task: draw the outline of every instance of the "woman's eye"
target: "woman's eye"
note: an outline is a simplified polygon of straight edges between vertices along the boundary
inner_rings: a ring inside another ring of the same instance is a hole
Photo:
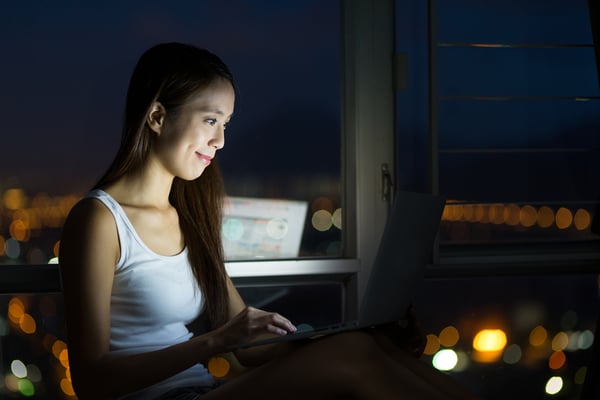
[[[214,126],[216,124],[217,120],[212,118],[211,119],[207,119],[206,121],[209,125]]]

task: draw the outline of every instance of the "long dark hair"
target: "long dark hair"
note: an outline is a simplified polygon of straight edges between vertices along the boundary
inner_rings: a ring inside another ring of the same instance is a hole
[[[154,46],[143,54],[136,65],[129,84],[126,102],[121,143],[115,159],[94,188],[103,188],[127,174],[140,172],[149,153],[154,138],[145,122],[151,106],[157,100],[165,107],[168,115],[174,115],[187,100],[217,79],[225,79],[234,86],[233,77],[228,67],[217,56],[206,50],[182,43],[167,43]],[[221,237],[222,209],[224,190],[222,179],[215,159],[199,178],[192,181],[186,181],[176,177],[173,182],[169,198],[178,213],[192,270],[205,299],[204,317],[209,328],[216,328],[225,322],[229,306],[226,275]]]

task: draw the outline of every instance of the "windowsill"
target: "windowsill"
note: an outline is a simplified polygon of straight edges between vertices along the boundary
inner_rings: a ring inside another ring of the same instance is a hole
[[[350,274],[360,271],[359,261],[355,259],[325,258],[313,259],[301,259],[269,260],[256,260],[232,261],[226,262],[226,267],[229,275],[233,278],[283,276],[312,275],[329,275]]]
[[[226,262],[226,268],[229,274],[236,283],[241,282],[248,284],[258,281],[281,280],[289,276],[295,281],[309,281],[340,280],[352,275],[360,270],[360,264],[358,259],[322,258],[324,259],[263,260]],[[0,293],[49,293],[62,291],[60,273],[58,264],[43,264],[39,265],[0,265]]]

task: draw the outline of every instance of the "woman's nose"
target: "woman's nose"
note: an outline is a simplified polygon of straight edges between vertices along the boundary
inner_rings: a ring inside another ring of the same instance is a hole
[[[224,136],[224,132],[225,130],[223,126],[220,126],[219,128],[215,130],[215,135],[210,139],[209,144],[211,146],[217,149],[218,150],[224,147],[225,138]]]

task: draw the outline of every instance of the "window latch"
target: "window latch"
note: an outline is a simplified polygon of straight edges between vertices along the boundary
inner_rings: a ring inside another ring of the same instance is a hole
[[[382,194],[382,200],[386,201],[389,205],[391,203],[392,190],[393,186],[391,174],[387,163],[381,164]]]

